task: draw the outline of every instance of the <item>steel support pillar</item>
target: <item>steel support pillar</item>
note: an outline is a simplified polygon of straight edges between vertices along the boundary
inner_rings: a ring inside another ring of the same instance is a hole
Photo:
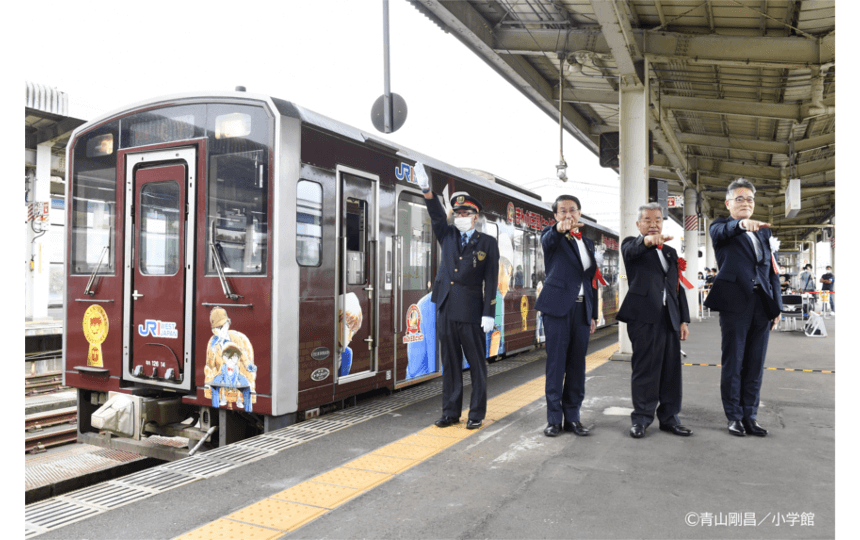
[[[648,167],[649,99],[648,79],[646,76],[644,85],[622,85],[619,94],[619,168],[621,184],[620,203],[621,207],[619,240],[630,236],[638,236],[639,232],[635,224],[638,219],[638,207],[648,202]],[[619,332],[620,350],[617,354],[619,358],[629,358],[632,353],[632,344],[628,337],[625,323],[619,323]],[[619,302],[623,302],[628,290],[628,284],[622,256],[620,258]],[[644,73],[648,73],[647,64]]]
[[[698,242],[699,238],[697,208],[697,191],[693,188],[686,188],[684,191],[684,213],[685,219],[684,236],[685,244],[684,257],[687,262],[687,267],[684,273],[685,278],[695,286],[697,279],[696,274],[698,267]],[[691,314],[698,305],[697,292],[695,288],[689,289],[681,285],[679,289],[679,293],[682,289],[686,292],[688,306]]]

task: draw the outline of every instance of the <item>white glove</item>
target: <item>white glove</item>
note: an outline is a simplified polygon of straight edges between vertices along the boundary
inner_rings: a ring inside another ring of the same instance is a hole
[[[494,325],[494,317],[483,316],[481,321],[481,325],[482,329],[485,334],[489,332],[493,329]]]
[[[417,182],[419,187],[424,191],[429,190],[429,178],[422,163],[417,161],[413,169],[415,174],[415,178]]]

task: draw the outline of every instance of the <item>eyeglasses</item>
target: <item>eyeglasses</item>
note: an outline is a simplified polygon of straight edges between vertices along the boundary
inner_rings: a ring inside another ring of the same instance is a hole
[[[559,209],[556,213],[559,215],[572,215],[579,212],[581,210],[577,209],[573,209],[569,210],[565,209]]]
[[[477,215],[473,212],[469,211],[455,211],[454,214],[458,217],[468,217],[473,215]]]
[[[754,204],[756,198],[752,197],[744,197],[740,196],[733,199],[736,203],[741,204],[746,201],[747,203]]]

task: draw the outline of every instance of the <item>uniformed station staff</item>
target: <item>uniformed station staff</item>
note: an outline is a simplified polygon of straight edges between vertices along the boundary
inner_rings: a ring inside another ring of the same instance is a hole
[[[459,422],[462,405],[462,360],[464,353],[470,368],[472,387],[467,429],[478,429],[481,425],[486,413],[487,395],[486,333],[493,329],[498,275],[499,250],[496,239],[475,230],[475,224],[482,209],[481,202],[466,193],[456,194],[451,200],[454,216],[454,225],[448,224],[445,210],[430,189],[428,176],[422,163],[416,163],[414,170],[418,185],[422,189],[435,236],[442,249],[440,264],[430,299],[437,305],[436,329],[441,346],[443,389],[443,415],[435,424],[439,427],[446,427]]]

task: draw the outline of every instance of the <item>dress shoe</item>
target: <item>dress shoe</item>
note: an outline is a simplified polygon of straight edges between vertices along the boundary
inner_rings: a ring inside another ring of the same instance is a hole
[[[691,430],[679,424],[674,425],[670,425],[668,426],[660,425],[659,428],[662,431],[670,432],[676,435],[683,436],[688,436],[692,434]]]
[[[758,423],[755,419],[745,419],[741,422],[747,433],[751,435],[763,437],[767,435],[768,431],[760,425]]]
[[[466,428],[470,430],[479,429],[482,425],[482,420],[475,420],[469,419],[467,422]]]
[[[563,427],[564,431],[572,432],[579,436],[585,436],[589,435],[589,430],[582,425],[578,420],[574,422],[564,422]]]
[[[631,437],[636,438],[643,438],[645,431],[645,427],[640,424],[633,424],[629,431]]]
[[[735,420],[733,421],[729,421],[728,426],[728,430],[730,434],[737,436],[745,436],[746,433],[741,421]]]
[[[443,428],[451,426],[451,425],[459,423],[459,418],[451,417],[447,416],[443,416],[434,423],[438,427]]]
[[[562,430],[561,424],[548,424],[544,431],[544,434],[549,437],[555,437],[559,435]]]

